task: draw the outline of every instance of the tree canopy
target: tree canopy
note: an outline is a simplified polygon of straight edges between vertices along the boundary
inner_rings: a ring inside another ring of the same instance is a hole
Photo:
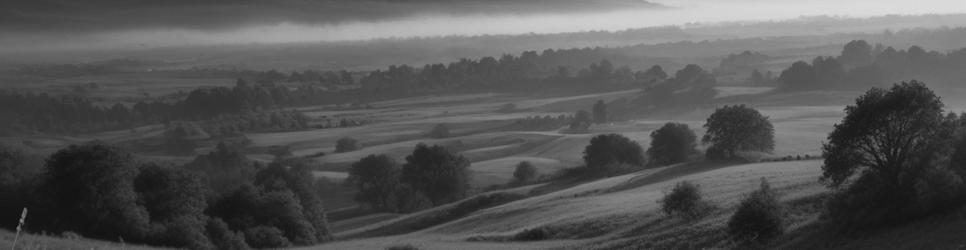
[[[355,196],[355,200],[359,202],[373,207],[377,209],[394,209],[390,202],[390,196],[399,185],[401,170],[398,164],[390,157],[386,155],[369,155],[352,164],[347,182],[352,184],[359,190]]]
[[[439,205],[465,198],[469,189],[469,176],[468,169],[470,162],[463,156],[452,152],[448,149],[438,145],[428,146],[424,144],[418,144],[410,155],[406,157],[406,162],[402,168],[402,181],[428,197],[434,205]]]
[[[774,129],[768,118],[756,110],[744,105],[727,105],[716,110],[707,120],[704,126],[707,130],[702,139],[703,143],[712,145],[708,148],[709,157],[713,155],[713,152],[720,152],[724,158],[731,158],[737,156],[736,153],[743,151],[752,151],[771,152],[774,147]]]
[[[962,202],[964,198],[962,177],[946,167],[951,154],[955,163],[957,156],[953,153],[954,148],[950,143],[954,137],[952,132],[958,122],[953,115],[949,120],[943,113],[943,104],[938,96],[921,82],[911,81],[893,85],[890,89],[874,88],[857,98],[854,105],[849,105],[845,110],[846,115],[829,135],[827,142],[823,144],[824,162],[822,180],[840,192],[829,204],[829,211],[835,220],[848,226],[862,227],[897,222],[918,216]]]
[[[636,142],[620,134],[605,134],[596,136],[592,138],[589,145],[585,147],[583,158],[587,166],[591,168],[605,168],[612,164],[627,164],[637,166],[642,166],[646,163],[641,146]]]
[[[656,165],[667,165],[686,161],[690,155],[696,152],[696,144],[697,138],[693,131],[689,128],[687,124],[675,123],[667,123],[650,134],[651,140],[650,148],[647,151],[652,163]]]

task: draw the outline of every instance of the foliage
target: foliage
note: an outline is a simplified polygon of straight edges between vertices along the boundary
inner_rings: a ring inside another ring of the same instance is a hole
[[[409,244],[405,244],[407,245],[397,245],[391,246],[386,248],[386,250],[419,250],[419,248]]]
[[[31,226],[37,230],[45,230],[57,232],[73,231],[89,237],[104,239],[114,239],[121,237],[137,241],[145,238],[148,232],[149,218],[149,211],[138,202],[138,195],[134,187],[134,180],[140,174],[132,155],[119,148],[96,141],[81,145],[72,145],[51,155],[46,164],[46,172],[42,177],[35,203],[35,219]]]
[[[191,162],[184,166],[188,170],[199,172],[206,176],[209,187],[217,193],[222,194],[230,191],[252,180],[257,170],[255,165],[236,149],[224,143],[219,143],[214,150],[206,155],[199,155]]]
[[[434,204],[426,194],[417,190],[410,185],[405,183],[399,185],[387,195],[387,199],[386,204],[390,211],[404,213],[409,213],[418,211],[429,208],[434,206]]]
[[[657,82],[646,87],[642,95],[631,102],[636,106],[645,107],[644,111],[655,111],[667,107],[681,107],[691,105],[699,105],[704,104],[714,98],[717,92],[714,88],[717,81],[714,75],[706,71],[699,66],[691,64],[676,72],[674,76],[662,82]]]
[[[647,153],[651,160],[652,164],[657,165],[667,165],[687,161],[690,155],[696,152],[696,136],[692,130],[686,124],[676,123],[666,123],[665,125],[651,133],[651,143]]]
[[[963,78],[965,73],[960,70],[966,57],[966,49],[943,53],[932,51],[927,51],[917,46],[912,46],[905,50],[898,50],[892,47],[885,47],[877,43],[874,48],[863,40],[854,40],[845,45],[840,56],[835,58],[829,57],[818,57],[813,60],[811,65],[803,61],[796,62],[782,72],[779,78],[782,90],[796,91],[830,89],[854,89],[872,86],[880,86],[889,82],[905,80],[911,78],[923,79],[939,83],[952,84]]]
[[[335,151],[338,153],[349,152],[357,150],[360,148],[356,139],[349,137],[344,137],[336,141],[336,147]]]
[[[512,103],[506,103],[508,104],[501,105],[497,112],[504,113],[511,113],[517,111],[518,108],[516,104]]]
[[[784,221],[782,208],[768,182],[762,177],[760,188],[747,196],[741,201],[736,211],[729,220],[727,226],[728,233],[732,238],[738,242],[745,243],[751,242],[764,243],[782,234],[784,230],[783,225]]]
[[[289,247],[293,244],[282,235],[282,231],[275,227],[263,226],[257,226],[245,230],[245,238],[249,245],[255,248],[280,248]]]
[[[870,65],[873,61],[873,48],[864,40],[853,40],[846,44],[843,49],[840,56],[838,58],[846,67],[851,68],[859,66]]]
[[[598,100],[594,105],[592,109],[593,111],[593,120],[595,124],[602,124],[608,122],[608,117],[607,104],[604,103],[603,100]]]
[[[668,192],[659,202],[665,214],[670,215],[679,215],[688,218],[694,218],[700,215],[708,205],[703,201],[699,186],[687,181],[683,181],[676,184],[669,194]]]
[[[444,123],[440,123],[440,124],[435,125],[428,134],[429,137],[438,139],[447,138],[451,136],[450,129],[448,125]]]
[[[199,249],[210,248],[211,243],[205,235],[205,227],[209,219],[203,214],[207,207],[208,187],[203,181],[202,177],[186,170],[159,166],[154,164],[147,164],[140,168],[140,173],[134,181],[134,187],[139,196],[139,200],[145,207],[151,220],[151,230],[147,241],[156,245],[165,245],[177,247],[184,246],[193,249]]]
[[[529,116],[525,118],[517,119],[514,124],[509,127],[509,129],[520,130],[545,131],[557,130],[572,123],[574,119],[572,116],[562,115],[555,117],[547,115],[545,116]]]
[[[214,245],[218,249],[250,249],[249,245],[245,241],[243,232],[231,231],[226,223],[221,218],[214,218],[209,220],[206,226],[206,233]]]
[[[589,145],[585,148],[583,157],[587,167],[601,169],[614,164],[628,164],[636,166],[643,166],[645,163],[643,152],[639,144],[620,134],[606,134],[596,136],[592,138]]]
[[[440,145],[429,146],[418,143],[411,155],[406,157],[406,162],[402,168],[402,181],[428,197],[434,205],[440,205],[461,199],[466,196],[469,188],[469,180],[468,169],[470,162],[461,155],[453,153],[448,149]]]
[[[530,182],[536,179],[538,172],[536,168],[533,164],[528,161],[522,161],[516,165],[515,170],[513,174],[514,179],[510,182],[513,184],[525,184]]]
[[[315,179],[311,172],[312,166],[308,165],[308,161],[304,159],[290,159],[271,163],[268,167],[257,174],[254,183],[260,187],[270,208],[273,213],[268,216],[275,216],[275,226],[282,230],[287,238],[295,244],[302,245],[309,245],[332,240],[322,201],[315,189]]]
[[[721,61],[718,67],[715,71],[717,73],[723,73],[727,74],[730,73],[749,72],[765,64],[771,57],[756,51],[746,51],[736,54],[730,54],[723,59]]]
[[[390,202],[390,197],[395,191],[399,189],[401,172],[400,168],[393,159],[386,155],[369,155],[352,164],[347,182],[355,186],[358,190],[355,196],[355,200],[359,202],[381,210],[398,211],[399,207]]]
[[[0,193],[10,190],[16,187],[18,183],[22,181],[26,177],[20,168],[22,168],[25,160],[24,152],[19,149],[0,144]]]
[[[824,163],[822,180],[832,187],[838,189],[838,194],[829,205],[829,212],[833,219],[848,227],[865,227],[904,221],[962,201],[962,179],[952,170],[947,169],[942,161],[956,150],[949,145],[954,126],[943,114],[943,102],[921,82],[913,81],[896,84],[889,90],[873,88],[857,99],[856,104],[846,107],[846,117],[837,125],[823,146]]]
[[[707,130],[702,140],[703,143],[708,144],[724,157],[729,158],[736,157],[739,151],[747,151],[752,150],[756,151],[771,152],[774,147],[774,129],[768,118],[752,108],[741,105],[729,106],[728,105],[717,109],[707,120],[704,126]],[[713,154],[709,154],[713,150],[708,149],[708,158],[715,159]]]
[[[789,90],[793,91],[804,90],[830,89],[841,85],[842,81],[846,79],[846,72],[845,68],[837,59],[830,57],[820,57],[815,58],[811,64],[801,61],[796,62],[789,68],[782,71],[778,79],[782,84],[780,87],[784,90]]]
[[[591,114],[585,110],[580,110],[575,113],[575,115],[569,126],[569,130],[577,132],[587,132],[592,122]]]
[[[513,236],[513,240],[520,241],[536,241],[545,240],[549,238],[550,234],[547,229],[542,227],[537,227],[539,228],[526,229],[518,233]]]

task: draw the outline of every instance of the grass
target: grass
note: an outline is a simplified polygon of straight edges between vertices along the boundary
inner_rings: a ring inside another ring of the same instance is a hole
[[[815,223],[806,224],[789,231],[783,238],[779,238],[768,247],[778,249],[918,249],[966,249],[966,238],[963,230],[966,226],[966,207],[955,211],[936,215],[902,225],[884,228],[860,233],[844,234],[833,229],[825,222],[815,220]]]
[[[389,222],[382,226],[368,229],[363,229],[352,232],[346,232],[345,237],[349,238],[370,237],[374,237],[406,233],[424,229],[452,221],[483,209],[499,205],[526,197],[524,195],[510,192],[492,192],[474,196],[457,202],[429,209],[395,220]]]
[[[125,244],[116,242],[104,241],[82,238],[66,237],[50,235],[26,234],[21,234],[19,241],[15,249],[30,250],[53,249],[104,249],[108,250],[113,249],[163,249],[161,248],[130,244]],[[0,247],[8,249],[12,246],[15,233],[4,229],[0,229]]]

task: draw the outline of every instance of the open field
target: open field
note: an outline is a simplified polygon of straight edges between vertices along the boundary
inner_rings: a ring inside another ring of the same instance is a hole
[[[311,249],[381,249],[390,245],[409,244],[425,249],[540,249],[580,246],[608,248],[602,241],[624,237],[619,234],[661,218],[656,201],[675,183],[682,180],[694,181],[709,192],[705,195],[725,211],[734,206],[738,198],[756,188],[758,178],[766,177],[781,192],[784,201],[822,194],[826,189],[817,182],[821,161],[807,161],[751,164],[744,165],[688,164],[658,168],[596,181],[474,212],[467,216],[428,228],[398,235],[351,240],[384,227],[397,227],[439,211],[434,209],[403,216],[374,215],[335,222],[338,234],[350,239],[318,246]],[[329,154],[315,159],[323,166],[317,175],[338,180],[351,162],[370,154],[388,154],[401,162],[417,143],[449,145],[471,160],[472,186],[479,188],[504,184],[511,179],[515,165],[523,160],[533,163],[541,174],[551,174],[562,169],[582,165],[583,148],[594,134],[620,133],[647,147],[650,133],[667,122],[686,122],[700,137],[704,132],[704,119],[713,111],[713,107],[691,111],[663,120],[645,119],[592,126],[590,134],[562,134],[556,131],[540,132],[516,132],[492,130],[487,123],[543,114],[534,112],[559,112],[589,107],[598,98],[618,98],[636,93],[629,91],[606,96],[520,101],[514,102],[521,111],[508,113],[497,112],[498,107],[510,101],[502,100],[484,104],[441,97],[384,102],[376,109],[340,113],[384,118],[381,122],[360,127],[311,131],[251,135],[254,145],[290,145],[297,155],[332,151],[335,140],[346,135],[360,139],[365,148],[353,152]],[[820,154],[821,142],[842,115],[842,106],[791,103],[808,97],[788,96],[774,99],[762,96],[750,104],[770,117],[776,131],[776,148],[773,157]],[[530,228],[578,228],[593,221],[614,222],[602,228],[602,233],[535,242],[518,242],[466,241],[473,237],[506,237]],[[454,137],[441,139],[427,138],[424,134],[436,123],[450,123],[463,130]],[[728,103],[729,97],[766,93],[767,89],[735,89],[720,98],[722,105]],[[725,213],[708,218],[713,228],[720,228]],[[485,100],[469,96],[467,100]]]
[[[52,236],[32,234],[21,234],[15,249],[13,248],[13,243],[16,233],[4,229],[0,229],[0,247],[14,249],[32,250],[53,249],[101,249],[105,250],[122,249],[165,249],[157,247],[150,247],[138,245],[87,239],[75,237],[74,238],[58,236]]]
[[[821,193],[826,189],[816,182],[820,172],[818,160],[797,162],[767,163],[731,166],[710,164],[680,165],[646,170],[631,174],[603,179],[547,194],[529,198],[482,210],[463,218],[416,232],[394,236],[343,241],[318,246],[308,249],[379,249],[396,244],[412,244],[425,249],[493,249],[541,249],[588,244],[616,236],[606,232],[602,235],[592,237],[534,242],[466,242],[467,238],[478,236],[498,236],[511,235],[526,229],[539,227],[558,228],[594,221],[604,221],[617,224],[607,231],[619,232],[659,216],[659,205],[656,201],[675,183],[684,180],[693,181],[702,187],[706,196],[719,207],[726,208],[734,206],[739,197],[755,189],[759,178],[766,178],[781,192],[783,200],[795,199]],[[346,233],[351,237],[352,232],[363,232],[401,220],[434,211],[429,210],[376,224],[368,228],[360,228]],[[610,221],[616,218],[624,218],[620,221]]]
[[[828,191],[817,181],[821,171],[821,160],[807,160],[733,165],[697,162],[651,169],[576,185],[550,188],[540,184],[502,192],[512,192],[527,198],[478,210],[414,230],[407,230],[411,223],[421,223],[453,207],[447,206],[404,215],[379,213],[332,221],[330,226],[341,240],[305,249],[383,249],[389,246],[411,244],[422,249],[629,249],[642,244],[672,244],[662,238],[669,234],[711,234],[696,241],[705,246],[721,247],[727,244],[718,237],[739,198],[755,189],[760,178],[767,178],[779,192],[783,201],[794,203],[813,200]],[[295,156],[326,154],[311,158],[320,165],[314,176],[339,182],[347,178],[348,166],[369,154],[387,154],[401,163],[418,143],[446,145],[471,160],[471,186],[477,191],[508,183],[518,162],[532,162],[543,176],[583,165],[583,149],[595,134],[619,133],[639,143],[646,149],[650,142],[650,133],[667,122],[687,123],[701,138],[705,119],[717,106],[739,103],[735,96],[746,96],[748,104],[769,117],[775,128],[775,151],[764,157],[815,156],[821,155],[821,143],[843,115],[843,107],[854,93],[768,93],[768,89],[731,87],[712,105],[668,116],[594,125],[589,134],[565,134],[558,131],[509,131],[503,128],[517,119],[532,116],[568,114],[577,109],[588,109],[598,99],[611,100],[635,95],[638,91],[625,91],[592,95],[538,99],[487,94],[413,98],[376,103],[373,109],[333,110],[328,107],[306,107],[297,109],[313,117],[347,117],[372,120],[370,124],[355,127],[247,134],[252,147],[289,146]],[[701,186],[704,194],[718,209],[706,217],[687,226],[660,213],[658,201],[676,182],[689,180]],[[157,136],[164,130],[161,124],[134,129],[75,136],[3,138],[39,150],[52,151],[72,143],[95,139],[117,142]],[[797,237],[820,237],[809,231],[809,223],[816,221],[816,212],[809,210],[797,215],[789,229]],[[518,233],[535,227],[552,231],[552,239],[532,242],[506,240]],[[353,152],[334,153],[335,141],[346,136],[358,139],[362,148]],[[352,209],[352,192],[343,192],[329,198],[330,209]],[[426,135],[432,127],[446,122],[454,136],[446,138],[430,138]],[[57,246],[73,240],[49,237],[36,239],[38,245]],[[952,230],[963,221],[952,220],[941,225],[940,230]],[[250,157],[257,160],[271,160],[271,155],[253,152]],[[518,109],[511,112],[497,110],[506,103],[514,103]],[[871,242],[846,245],[870,249],[880,245]],[[114,245],[84,242],[94,248],[112,249]],[[953,101],[953,108],[966,106]],[[531,193],[539,188],[552,191]],[[897,234],[888,230],[883,235]]]

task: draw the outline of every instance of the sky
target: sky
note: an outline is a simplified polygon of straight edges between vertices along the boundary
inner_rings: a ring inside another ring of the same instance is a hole
[[[423,36],[580,32],[592,30],[619,30],[645,27],[731,21],[768,21],[792,19],[804,16],[826,15],[846,17],[867,17],[894,14],[908,15],[966,13],[966,0],[639,0],[299,0],[2,0],[0,4],[0,46],[19,49],[147,47],[191,45],[339,41]]]

